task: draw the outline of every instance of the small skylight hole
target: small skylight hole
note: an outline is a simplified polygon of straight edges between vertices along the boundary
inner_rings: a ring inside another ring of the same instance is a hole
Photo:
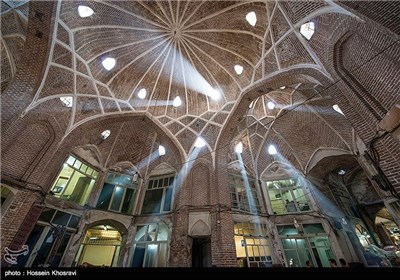
[[[104,139],[104,140],[108,138],[109,137],[111,133],[110,130],[104,130],[101,134],[102,139]]]
[[[315,26],[313,22],[308,22],[302,25],[301,24],[300,33],[308,40],[310,40],[313,35],[315,31]]]
[[[64,97],[60,97],[61,102],[62,102],[65,107],[69,107],[69,108],[73,106],[73,97],[69,96],[62,96]]]
[[[83,17],[88,17],[92,15],[93,15],[94,11],[90,7],[82,5],[81,4],[78,8],[78,13],[80,17],[85,18]]]

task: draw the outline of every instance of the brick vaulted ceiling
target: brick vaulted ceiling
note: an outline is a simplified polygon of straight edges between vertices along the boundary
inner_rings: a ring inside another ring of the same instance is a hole
[[[73,105],[69,110],[66,122],[66,133],[70,132],[83,123],[106,115],[127,114],[145,114],[166,131],[185,154],[189,153],[198,135],[206,140],[209,150],[214,150],[224,125],[245,93],[263,80],[286,70],[302,67],[315,69],[329,80],[330,76],[309,42],[299,32],[301,24],[324,14],[349,13],[331,1],[115,1],[59,1],[56,8],[53,35],[48,62],[42,81],[31,103],[25,113],[49,103],[66,112],[59,98],[65,96],[73,96]],[[318,81],[310,80],[305,83],[289,84],[286,89],[277,89],[257,98],[249,114],[249,131],[258,124],[258,129],[249,132],[249,137],[260,143],[265,141],[268,120],[273,120],[288,107],[312,97],[316,92]],[[350,150],[351,135],[349,125],[344,128],[337,124],[343,117],[332,110],[328,102],[317,99],[315,108],[304,105],[303,109],[308,113],[297,120],[304,125],[315,120],[312,131],[323,131],[323,138],[308,151],[304,150],[305,162],[320,145]],[[301,131],[302,127],[295,124],[288,115],[274,124],[273,132],[290,144],[292,135],[287,129],[295,130],[298,138],[308,141]],[[83,18],[78,15],[78,5],[84,5],[92,8],[95,14]],[[108,72],[101,64],[107,56],[116,59],[116,66]],[[253,11],[257,15],[257,21],[254,27],[246,21],[246,14]],[[280,105],[271,111],[265,105],[270,99]],[[316,108],[329,108],[331,116],[323,116]],[[181,97],[182,105],[178,107],[171,106],[176,96]],[[141,89],[146,89],[147,95],[143,100],[137,95]],[[243,73],[239,75],[234,70],[235,65],[243,66]],[[212,96],[216,92],[221,94],[216,101]]]

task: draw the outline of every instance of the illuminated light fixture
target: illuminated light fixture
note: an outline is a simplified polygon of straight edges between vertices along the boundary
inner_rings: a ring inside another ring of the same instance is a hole
[[[160,145],[159,146],[158,148],[159,156],[162,156],[166,154],[166,151],[164,146]]]
[[[239,65],[235,65],[234,68],[235,72],[239,75],[242,74],[243,70],[243,66]]]
[[[200,137],[199,136],[196,140],[196,141],[194,145],[194,146],[200,148],[205,146],[206,144],[204,140]]]
[[[88,17],[92,15],[93,15],[94,11],[90,7],[82,5],[81,4],[78,8],[78,13],[80,17],[85,18],[83,17]]]
[[[132,180],[133,182],[137,182],[138,180],[139,175],[137,171],[133,176]]]
[[[285,86],[281,86],[280,89],[283,90],[287,87]]]
[[[302,25],[301,25],[300,29],[300,33],[308,40],[310,40],[313,35],[315,31],[315,26],[313,22],[308,22]]]
[[[342,115],[344,115],[344,114],[341,110],[339,106],[336,104],[332,106],[334,110]]]
[[[61,102],[62,102],[65,107],[69,107],[69,108],[73,106],[73,97],[69,96],[63,96],[65,97],[60,97]]]
[[[110,69],[111,71],[112,67],[113,69],[116,63],[116,60],[114,58],[108,57],[106,58],[102,61],[102,63],[103,67],[107,70],[109,71]]]
[[[344,175],[346,173],[345,170],[342,169],[338,171],[339,176],[340,175]]]
[[[347,225],[347,222],[345,218],[343,216],[341,220],[341,221],[343,225]]]
[[[144,99],[146,97],[147,93],[146,89],[143,88],[139,90],[138,94],[137,94],[140,99]]]
[[[235,152],[241,154],[243,151],[243,144],[242,142],[238,142],[240,143],[236,144],[235,148]]]
[[[175,107],[179,107],[182,103],[181,99],[178,95],[173,101],[173,106]]]
[[[275,103],[270,101],[266,103],[268,104],[267,105],[268,109],[272,110],[273,109],[275,108]]]
[[[248,23],[254,27],[257,21],[257,18],[255,12],[250,12],[246,15],[246,19]]]
[[[88,238],[91,240],[95,240],[99,238],[95,236],[96,237],[92,237]]]
[[[273,155],[277,154],[277,151],[274,145],[270,144],[272,145],[269,145],[268,149],[268,153],[271,155]]]
[[[299,226],[299,225],[296,219],[294,217],[294,220],[293,220],[295,228],[297,228],[298,230]]]
[[[108,138],[111,133],[110,130],[104,130],[101,134],[102,139],[104,139],[104,140]]]

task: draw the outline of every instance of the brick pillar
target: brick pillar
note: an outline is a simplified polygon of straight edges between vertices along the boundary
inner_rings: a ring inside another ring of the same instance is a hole
[[[171,237],[170,249],[169,266],[172,267],[191,267],[191,244],[189,244],[188,229],[188,225],[189,217],[187,209],[183,209],[173,214],[172,224],[173,222]]]
[[[20,250],[27,240],[41,213],[43,208],[33,204],[37,201],[37,194],[27,190],[20,190],[15,196],[11,204],[2,218],[1,249],[2,266],[5,267],[10,266],[4,259],[5,249],[6,247],[12,250]],[[30,251],[33,248],[29,248]]]

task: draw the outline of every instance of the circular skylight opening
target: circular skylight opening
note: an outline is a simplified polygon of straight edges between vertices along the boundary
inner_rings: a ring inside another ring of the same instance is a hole
[[[109,137],[111,133],[110,130],[104,130],[101,134],[102,139],[104,139],[104,140],[108,138]]]
[[[178,95],[173,101],[173,105],[174,107],[178,107],[181,106],[182,102],[180,97]]]
[[[268,152],[270,155],[274,155],[277,154],[277,151],[274,145],[271,144],[268,148]]]
[[[194,146],[200,148],[205,146],[206,144],[204,140],[200,137],[199,136],[196,140],[196,141],[194,145]]]
[[[272,110],[273,109],[275,108],[275,103],[270,101],[266,103],[268,104],[267,105],[268,109]]]
[[[116,65],[116,60],[114,58],[108,57],[106,58],[102,61],[102,63],[103,67],[107,70],[109,71],[110,70]]]
[[[140,99],[144,99],[146,97],[147,93],[146,89],[143,88],[139,90],[138,94],[137,94]]]
[[[257,21],[257,18],[255,12],[250,12],[246,15],[246,19],[248,23],[254,27]]]
[[[243,66],[239,65],[235,65],[234,68],[235,72],[239,75],[242,74],[243,70]]]
[[[81,4],[78,8],[78,12],[79,16],[83,18],[88,17],[92,15],[93,15],[94,11],[90,7],[82,5]]]
[[[73,106],[73,97],[69,96],[63,96],[65,97],[60,97],[61,102],[62,102],[65,107],[69,107],[69,108]]]

